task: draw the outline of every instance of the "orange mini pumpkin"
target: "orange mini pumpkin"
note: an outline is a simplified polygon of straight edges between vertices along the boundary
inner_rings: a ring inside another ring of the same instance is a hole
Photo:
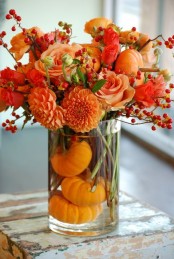
[[[115,72],[124,73],[129,76],[137,76],[138,69],[144,67],[143,59],[142,56],[137,50],[133,49],[127,49],[123,51],[122,51],[118,57],[116,61],[115,68]],[[143,73],[142,76],[140,80],[137,80],[137,81],[139,84],[143,82]]]
[[[83,178],[79,177],[74,177],[72,178],[64,178],[61,184],[62,192],[65,198],[74,204],[81,206],[93,205],[98,204],[106,200],[106,194],[104,186],[102,181],[98,182],[94,191],[91,191],[93,185],[93,181],[84,180]]]
[[[88,166],[90,162],[92,157],[92,153],[90,145],[85,141],[81,141],[83,142],[73,142],[69,149],[64,151],[60,148],[58,148],[57,153],[54,154],[51,158],[51,163],[53,168],[56,173],[62,176],[69,177],[71,177],[79,174],[85,170]]]
[[[59,220],[66,223],[74,224],[78,224],[87,223],[95,220],[102,211],[102,207],[100,204],[92,206],[78,206],[73,204],[65,199],[61,193],[62,192],[56,192],[58,193],[54,195],[50,198],[49,203],[49,214],[58,220]]]

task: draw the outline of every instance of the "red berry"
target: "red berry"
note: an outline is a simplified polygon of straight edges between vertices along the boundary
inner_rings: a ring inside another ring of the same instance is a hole
[[[168,129],[172,129],[172,124],[170,124],[168,125],[167,126]]]
[[[136,31],[136,27],[132,27],[132,31]]]
[[[16,31],[16,27],[14,25],[11,29],[12,31]]]
[[[21,17],[19,16],[17,16],[16,19],[17,21],[21,21]]]
[[[171,102],[171,99],[170,98],[166,98],[166,102],[169,103]]]
[[[150,128],[154,131],[156,130],[156,127],[154,125]]]
[[[4,37],[6,34],[6,32],[4,31],[1,32],[1,37]]]
[[[30,39],[29,38],[25,38],[24,41],[25,43],[29,43],[30,41]]]
[[[16,13],[14,9],[10,9],[9,12],[9,14],[14,15]]]
[[[170,93],[171,92],[170,89],[166,89],[165,91],[166,93]]]
[[[163,118],[167,118],[168,116],[167,112],[166,114],[165,112],[163,115]]]
[[[7,20],[11,19],[13,17],[9,14],[7,14],[6,17]]]

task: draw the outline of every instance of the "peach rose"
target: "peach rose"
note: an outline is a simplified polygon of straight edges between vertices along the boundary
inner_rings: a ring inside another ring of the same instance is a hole
[[[12,38],[10,42],[12,46],[9,51],[12,53],[14,53],[15,57],[15,58],[18,62],[23,56],[30,48],[31,42],[27,43],[26,44],[24,40],[26,37],[23,33],[19,33]],[[27,30],[26,29],[26,33],[32,35],[32,30],[36,30],[37,32],[37,36],[39,37],[43,35],[42,31],[37,27],[33,27]]]
[[[100,27],[105,28],[110,24],[112,23],[112,20],[102,17],[98,17],[98,18],[91,19],[90,21],[86,22],[84,29],[84,32],[89,33],[87,34],[95,35],[94,27],[95,28],[96,28]]]
[[[106,75],[106,82],[103,86],[99,91],[97,91],[96,95],[99,99],[103,101],[110,106],[111,110],[116,110],[122,108],[124,109],[126,104],[127,103],[131,101],[133,99],[135,91],[134,88],[131,87],[129,83],[129,78],[125,75],[119,74],[121,75],[117,75],[112,71],[108,71]]]
[[[145,34],[143,34],[141,33],[138,41],[137,42],[138,45],[140,49],[139,53],[141,54],[143,59],[144,65],[146,67],[151,67],[157,62],[157,58],[154,53],[154,49],[152,48],[153,44],[152,40],[151,42],[150,40],[148,44],[145,43],[148,42],[149,38],[149,36]]]
[[[70,44],[65,44],[57,43],[57,42],[52,45],[50,45],[48,49],[42,53],[40,58],[39,60],[35,62],[35,68],[39,71],[44,75],[46,75],[45,66],[43,62],[40,60],[44,60],[47,56],[48,57],[52,58],[53,62],[53,66],[51,66],[48,70],[49,75],[51,78],[56,77],[63,74],[62,67],[62,58],[64,54],[68,54],[73,58],[75,58],[75,53],[82,48],[79,44],[75,44],[69,45]],[[68,67],[67,70],[68,72]]]
[[[154,87],[154,98],[162,97],[165,96],[166,82],[164,81],[164,77],[161,75],[157,76],[153,81]]]

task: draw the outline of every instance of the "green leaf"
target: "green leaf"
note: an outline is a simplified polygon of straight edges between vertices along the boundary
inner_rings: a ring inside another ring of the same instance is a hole
[[[106,80],[104,79],[100,79],[102,80],[97,81],[93,87],[92,90],[93,94],[94,93],[101,89],[101,88],[106,82]]]
[[[79,67],[77,67],[77,73],[81,81],[83,82],[84,86],[88,85],[87,84],[87,78],[85,74],[81,71]]]
[[[73,59],[72,65],[73,64],[80,64],[81,63],[80,60],[76,59]]]

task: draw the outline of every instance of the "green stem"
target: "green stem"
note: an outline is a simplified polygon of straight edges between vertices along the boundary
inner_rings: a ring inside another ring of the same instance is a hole
[[[116,140],[116,160],[114,164],[113,173],[111,182],[110,197],[111,202],[113,198],[114,198],[118,183],[119,173],[119,147],[120,143],[119,138],[120,140],[119,135],[119,133],[117,133]]]
[[[103,154],[101,155],[94,168],[91,175],[91,179],[93,179],[96,175],[101,166],[102,162],[103,162],[103,158],[106,156],[107,148],[105,147],[103,151]],[[107,146],[109,146],[111,142],[112,136],[112,134],[110,134],[107,142]]]
[[[91,179],[93,179],[96,175],[102,164],[103,160],[103,159],[106,155],[107,151],[109,152],[111,159],[111,160],[114,166],[114,162],[112,154],[110,148],[111,141],[113,136],[113,133],[110,133],[107,139],[107,142],[106,140],[102,134],[98,126],[97,131],[99,134],[101,138],[105,145],[105,147],[102,154],[101,155],[96,164],[93,170],[91,175]],[[110,128],[110,124],[109,122],[108,128]],[[107,128],[106,131],[107,133]]]
[[[50,86],[50,79],[48,71],[48,67],[46,66],[45,65],[46,76],[48,85]]]
[[[67,76],[65,68],[67,66],[63,63],[62,67],[63,75],[66,81],[70,83],[71,83],[71,81]]]

